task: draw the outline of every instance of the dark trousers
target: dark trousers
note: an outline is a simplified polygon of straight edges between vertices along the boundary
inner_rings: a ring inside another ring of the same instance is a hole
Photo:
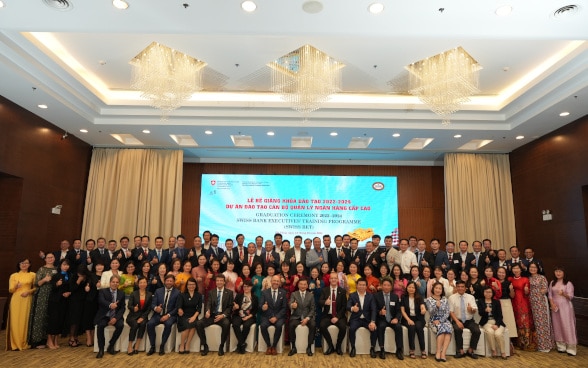
[[[319,327],[320,332],[326,341],[328,346],[333,349],[334,348],[331,336],[328,331],[328,327],[332,325],[337,326],[338,330],[337,340],[336,345],[337,348],[341,347],[341,345],[345,337],[346,330],[347,326],[347,322],[345,318],[339,319],[336,324],[331,323],[332,315],[326,315],[321,319]]]
[[[164,322],[160,321],[161,315],[157,314],[153,314],[151,318],[147,323],[147,332],[150,342],[150,346],[153,347],[155,346],[156,334],[155,330],[156,326],[162,323],[164,324],[164,329],[162,335],[161,344],[162,348],[166,343],[170,335],[172,327],[176,321],[176,317],[171,317]]]
[[[295,346],[296,340],[296,327],[301,324],[301,319],[293,319],[291,318],[289,322],[289,336],[292,346]],[[314,319],[310,319],[306,324],[308,328],[308,333],[307,346],[309,349],[314,341],[316,330],[316,323]]]
[[[230,319],[225,317],[221,319],[215,323],[214,321],[215,315],[211,314],[210,318],[204,318],[200,320],[196,323],[196,329],[202,345],[207,345],[205,330],[205,328],[215,324],[219,325],[221,328],[221,341],[219,349],[224,348],[225,343],[227,339],[231,323]]]
[[[349,337],[350,343],[352,348],[355,348],[356,334],[357,329],[361,327],[365,327],[370,333],[370,346],[375,347],[377,336],[376,331],[369,331],[368,324],[369,326],[369,322],[366,318],[362,319],[358,318],[359,319],[354,319],[350,320],[349,325]]]
[[[99,350],[104,350],[105,340],[104,329],[109,325],[110,317],[105,316],[100,318],[97,324],[97,334],[98,344]],[[109,346],[114,346],[117,340],[120,336],[122,332],[124,325],[123,319],[118,319],[114,325],[115,329],[114,333],[113,333],[109,342]]]
[[[388,323],[385,319],[381,318],[377,320],[377,337],[379,345],[382,350],[385,345],[385,336],[386,328],[392,328],[394,332],[395,338],[396,347],[397,351],[402,351],[403,347],[403,333],[401,323],[399,322],[395,324]]]
[[[271,323],[268,318],[262,316],[260,327],[261,334],[265,342],[268,347],[276,348],[278,342],[281,336],[284,323],[284,320],[277,319],[275,323]],[[275,328],[275,332],[273,338],[273,343],[270,343],[270,340],[268,330],[269,326],[273,325]]]
[[[471,333],[470,347],[472,350],[476,350],[481,333],[478,324],[472,319],[463,322],[464,329],[469,329]],[[453,326],[457,351],[468,349],[463,346],[463,330],[458,328],[454,321]]]
[[[130,328],[129,335],[129,341],[135,341],[136,337],[140,338],[142,339],[144,335],[146,329],[147,323],[147,319],[144,319],[141,323],[137,323],[137,318],[127,318],[127,321],[126,321]]]
[[[408,331],[409,348],[411,351],[415,350],[415,333],[418,339],[421,351],[425,351],[424,330],[424,322],[414,318],[410,318],[414,321],[414,325],[410,325],[403,319],[402,323],[407,327]]]
[[[252,325],[255,324],[255,316],[244,321],[239,315],[234,315],[232,321],[232,326],[239,345],[244,345]]]

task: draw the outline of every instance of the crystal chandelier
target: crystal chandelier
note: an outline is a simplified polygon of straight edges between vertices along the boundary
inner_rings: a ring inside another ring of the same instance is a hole
[[[462,47],[458,47],[411,64],[406,67],[409,72],[409,93],[416,96],[434,112],[442,118],[443,125],[450,124],[450,115],[459,110],[462,104],[469,101],[470,97],[479,91],[479,72],[482,68]]]
[[[282,95],[283,99],[291,104],[293,109],[305,115],[320,108],[322,104],[328,100],[330,95],[339,92],[341,88],[341,70],[345,65],[335,60],[323,52],[308,44],[281,57],[267,65],[272,69],[272,81],[271,90]]]
[[[166,118],[167,114],[179,107],[196,92],[202,89],[201,71],[207,64],[190,56],[161,44],[153,42],[130,61],[132,68],[131,87],[141,92],[141,97],[150,100],[150,104],[162,111],[162,119]]]

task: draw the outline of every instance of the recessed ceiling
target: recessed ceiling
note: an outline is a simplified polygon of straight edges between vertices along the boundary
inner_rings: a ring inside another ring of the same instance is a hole
[[[125,147],[113,137],[139,136],[144,147],[178,148],[180,144],[169,137],[174,136],[189,146],[183,146],[186,161],[336,163],[405,164],[438,164],[446,151],[508,152],[588,113],[588,52],[587,1],[566,2],[511,0],[512,12],[505,17],[496,16],[499,3],[456,0],[440,7],[434,3],[383,1],[384,11],[372,15],[367,8],[373,1],[343,2],[336,0],[310,2],[257,0],[255,12],[243,12],[240,2],[174,2],[166,0],[130,1],[128,10],[115,9],[110,1],[69,0],[68,12],[47,7],[44,0],[26,2],[5,0],[0,12],[0,94],[73,134],[85,129],[79,138],[97,147]],[[162,122],[159,112],[138,97],[140,93],[130,90],[131,70],[129,60],[155,40],[208,63],[203,76],[206,88]],[[439,118],[416,98],[406,93],[406,65],[460,45],[481,64],[480,92],[453,117],[450,126],[442,126]],[[270,74],[265,64],[308,43],[344,63],[342,79],[343,92],[333,96],[322,108],[306,117],[291,109],[279,96],[269,92]],[[417,150],[405,148],[413,138],[432,137],[431,143]],[[297,137],[312,145],[292,148]],[[461,148],[465,142],[486,142],[472,145]],[[355,138],[373,137],[368,143]],[[461,139],[452,138],[459,132]]]

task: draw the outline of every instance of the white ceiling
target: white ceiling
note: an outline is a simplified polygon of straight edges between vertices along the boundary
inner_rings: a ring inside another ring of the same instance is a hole
[[[5,6],[0,9],[0,94],[96,147],[123,147],[109,134],[132,134],[147,147],[178,148],[169,134],[189,134],[199,146],[184,149],[186,162],[259,162],[388,164],[439,165],[445,152],[453,152],[472,139],[493,141],[475,152],[508,152],[559,127],[588,114],[588,24],[588,0],[441,0],[413,1],[383,0],[384,12],[373,16],[366,9],[374,0],[321,0],[323,11],[310,15],[302,10],[303,0],[256,0],[257,11],[245,14],[238,0],[128,0],[130,7],[124,11],[115,9],[110,0],[68,0],[74,7],[68,11],[51,10],[42,0],[2,0]],[[185,106],[171,113],[166,121],[130,88],[131,68],[128,61],[154,40],[209,63],[205,70],[206,90],[196,94]],[[442,126],[439,118],[417,99],[402,92],[405,65],[461,45],[483,66],[480,76],[480,93],[452,117],[450,126]],[[305,44],[312,45],[347,65],[343,70],[343,90],[306,120],[270,91],[267,63]],[[251,135],[255,148],[235,148],[229,135]],[[425,149],[416,151],[402,149],[413,138],[435,138]],[[347,149],[352,137],[374,137],[367,149]],[[291,138],[312,136],[312,148],[291,149]],[[559,18],[552,14],[563,5],[577,5],[577,10]],[[494,10],[505,3],[513,6],[513,11],[508,17],[498,17]],[[38,109],[38,104],[48,104],[48,109]],[[571,113],[566,117],[558,116],[563,110]],[[66,0],[45,0],[59,3]]]

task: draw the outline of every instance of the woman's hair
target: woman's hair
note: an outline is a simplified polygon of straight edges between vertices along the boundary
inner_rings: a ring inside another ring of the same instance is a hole
[[[562,271],[564,275],[562,281],[564,286],[565,285],[569,282],[568,281],[567,276],[565,270],[563,266],[555,266],[554,268],[554,272],[557,271]],[[553,279],[550,284],[553,286],[557,280],[558,279]]]
[[[190,277],[186,282],[186,286],[185,293],[188,293],[188,289],[187,287],[189,283],[194,283],[195,285],[195,291],[198,292],[198,284],[196,280],[192,277]]]
[[[415,282],[413,281],[411,281],[409,282],[408,283],[404,294],[406,298],[408,295],[408,286],[413,285],[415,289],[414,298],[415,303],[415,307],[424,301],[422,297],[418,291],[418,288]]]

